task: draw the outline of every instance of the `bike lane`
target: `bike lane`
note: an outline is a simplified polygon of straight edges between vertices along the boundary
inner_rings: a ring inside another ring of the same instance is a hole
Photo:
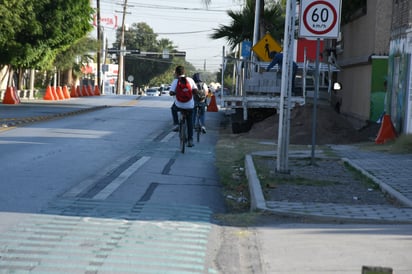
[[[214,144],[217,139],[220,114],[216,114],[215,120],[210,116],[209,130],[193,148],[188,148],[185,154],[181,154],[178,149],[178,136],[167,129],[154,137],[128,156],[116,163],[123,167],[116,176],[107,180],[99,180],[79,184],[51,202],[37,214],[21,215],[10,229],[4,229],[0,241],[3,248],[1,252],[0,268],[6,271],[38,273],[218,273],[215,261],[218,241],[219,227],[213,222],[213,213],[224,212],[224,203],[220,193],[220,185],[214,163]]]

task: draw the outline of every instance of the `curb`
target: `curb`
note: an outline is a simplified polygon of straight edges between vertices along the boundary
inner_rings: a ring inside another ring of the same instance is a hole
[[[251,154],[245,155],[245,170],[248,181],[252,211],[260,210],[270,212],[281,216],[300,217],[310,218],[314,220],[333,221],[345,221],[383,223],[412,223],[412,207],[400,209],[393,207],[380,207],[382,211],[389,211],[393,210],[398,211],[402,217],[396,218],[392,212],[386,212],[379,216],[379,214],[366,215],[362,212],[368,207],[374,209],[370,212],[376,212],[379,206],[346,206],[341,204],[321,203],[299,203],[272,201],[266,201],[263,194],[261,184],[258,178]],[[382,187],[395,198],[404,198],[408,203],[412,202],[386,184],[380,181],[376,182],[376,178],[368,173],[357,165],[353,165],[354,168],[358,169],[364,174],[373,180]],[[361,214],[351,212],[353,209],[363,213]],[[346,161],[350,164],[348,159],[344,158],[342,160]],[[321,209],[317,212],[312,208]],[[340,211],[345,208],[346,212]]]
[[[251,199],[251,210],[255,210],[259,209],[262,210],[267,210],[266,203],[261,187],[253,162],[252,156],[248,154],[245,158],[245,170],[249,183],[248,182]]]
[[[58,113],[50,115],[44,116],[34,116],[30,117],[14,118],[6,118],[0,119],[0,128],[4,128],[13,127],[20,125],[32,123],[42,121],[51,120],[57,118],[71,116],[88,112],[97,110],[109,107],[106,105],[102,105],[104,106],[97,106],[78,110],[64,113]]]

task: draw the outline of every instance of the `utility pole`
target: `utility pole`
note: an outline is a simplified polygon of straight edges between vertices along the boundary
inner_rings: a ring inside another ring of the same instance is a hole
[[[282,70],[281,90],[280,105],[278,138],[277,159],[277,172],[282,173],[289,173],[290,171],[288,167],[288,151],[290,132],[290,113],[291,101],[290,103],[291,95],[292,80],[294,38],[295,24],[296,0],[287,0],[285,29],[284,38],[284,42]]]
[[[123,94],[124,71],[124,49],[125,51],[124,44],[124,40],[125,24],[125,20],[127,4],[127,0],[125,0],[123,6],[123,14],[121,30],[121,36],[119,48],[119,56],[118,69],[117,90],[116,94]]]
[[[97,39],[98,43],[97,60],[97,85],[99,88],[100,91],[102,89],[101,80],[101,55],[102,45],[100,27],[100,0],[96,0],[97,18]]]

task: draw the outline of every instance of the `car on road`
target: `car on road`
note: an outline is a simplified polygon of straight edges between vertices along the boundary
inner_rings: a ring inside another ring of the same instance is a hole
[[[160,93],[159,88],[155,87],[151,88],[148,88],[145,93],[146,93],[147,96],[161,96],[161,91]]]

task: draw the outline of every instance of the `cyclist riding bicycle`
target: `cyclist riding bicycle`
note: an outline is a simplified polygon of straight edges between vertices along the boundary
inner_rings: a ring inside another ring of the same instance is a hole
[[[195,105],[193,116],[193,124],[196,126],[200,126],[202,133],[206,133],[205,120],[206,96],[207,98],[209,91],[207,85],[202,80],[199,73],[195,73],[193,76],[193,79],[197,86],[198,90],[198,92],[193,94]],[[199,109],[199,121],[196,121],[197,112]]]
[[[193,93],[197,93],[197,86],[191,77],[185,77],[185,70],[183,66],[177,66],[175,70],[175,78],[171,85],[169,94],[172,96],[175,96],[175,101],[171,108],[172,115],[174,126],[174,131],[178,131],[178,113],[179,109],[183,109],[186,111],[187,125],[188,147],[193,147],[193,112],[194,104]],[[189,90],[190,98],[186,100],[178,94],[180,90],[179,88],[181,83],[180,80],[186,83]]]

